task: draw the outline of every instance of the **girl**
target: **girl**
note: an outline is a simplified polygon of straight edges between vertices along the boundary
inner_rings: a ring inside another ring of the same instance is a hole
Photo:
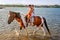
[[[30,5],[28,6],[29,8],[27,15],[28,21],[29,23],[29,19],[32,26],[33,24],[34,18],[33,18],[35,14],[34,13],[34,5]]]

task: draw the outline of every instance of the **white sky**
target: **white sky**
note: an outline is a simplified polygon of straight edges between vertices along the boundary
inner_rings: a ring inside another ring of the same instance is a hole
[[[0,4],[21,4],[26,5],[30,4],[39,5],[50,5],[59,4],[60,6],[60,0],[0,0]]]

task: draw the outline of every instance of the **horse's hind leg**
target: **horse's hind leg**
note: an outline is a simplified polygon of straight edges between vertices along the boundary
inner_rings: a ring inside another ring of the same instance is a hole
[[[36,33],[40,28],[41,27],[37,27],[37,29],[33,31],[33,35],[37,34]]]
[[[37,27],[38,28],[33,31],[33,35],[35,35],[37,31],[38,31],[42,28],[40,27],[44,25],[40,25]]]
[[[46,35],[45,31],[43,27],[41,27],[42,31],[44,32],[44,37]]]
[[[41,28],[44,33],[44,37],[46,34],[46,33],[43,27],[41,26],[39,27],[35,30],[34,29],[33,35],[35,35],[37,31],[39,31]]]

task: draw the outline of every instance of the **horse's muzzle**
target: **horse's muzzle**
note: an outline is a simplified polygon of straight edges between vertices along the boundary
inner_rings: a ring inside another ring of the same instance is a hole
[[[8,21],[8,24],[12,23]]]
[[[9,21],[8,24],[10,24]]]
[[[22,27],[20,27],[20,30],[22,30]]]

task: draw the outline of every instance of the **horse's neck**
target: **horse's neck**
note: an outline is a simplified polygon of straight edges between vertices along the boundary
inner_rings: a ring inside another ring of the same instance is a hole
[[[22,21],[25,26],[27,25],[24,24],[26,24],[24,16],[20,14],[21,16]]]

